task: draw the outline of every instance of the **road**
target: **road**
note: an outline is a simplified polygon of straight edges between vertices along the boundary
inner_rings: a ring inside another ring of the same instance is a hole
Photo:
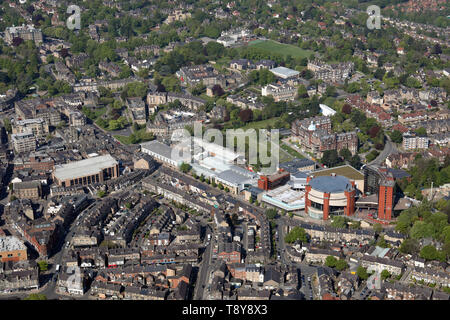
[[[214,239],[212,230],[210,226],[207,226],[205,238],[207,239],[209,233],[211,235],[211,239],[205,249],[203,256],[196,283],[193,300],[204,300],[204,292],[207,286],[208,277],[209,271],[211,265],[212,247],[212,243]]]
[[[386,136],[387,138],[385,146],[383,150],[376,159],[369,163],[371,165],[382,165],[387,157],[392,154],[397,153],[398,153],[398,150],[394,143],[392,142],[388,136]]]
[[[406,270],[399,281],[400,282],[406,284],[408,284],[410,281],[409,282],[410,274],[411,273],[413,269],[412,268],[408,266]]]
[[[293,262],[287,257],[286,250],[286,246],[284,240],[285,236],[284,227],[289,221],[283,218],[279,218],[277,221],[277,229],[278,235],[277,248],[279,248],[280,256],[280,262],[285,265],[294,266],[300,270],[300,276],[299,280],[300,284],[300,290],[304,295],[306,300],[313,300],[316,291],[314,285],[313,278],[317,273],[317,267],[310,265],[306,263],[299,263]]]

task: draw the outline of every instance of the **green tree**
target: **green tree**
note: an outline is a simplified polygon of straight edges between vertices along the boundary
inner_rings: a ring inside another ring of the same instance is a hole
[[[41,272],[49,270],[48,269],[48,263],[46,261],[42,260],[43,261],[39,261],[38,264],[39,269]]]
[[[385,239],[383,235],[381,236],[380,236],[376,244],[378,246],[384,248],[388,248],[389,246]]]
[[[276,218],[277,214],[277,210],[272,208],[268,209],[267,209],[265,213],[267,217],[270,220],[274,220],[272,219]]]
[[[98,190],[97,195],[98,197],[103,198],[106,194],[107,193],[103,190]]]
[[[431,237],[433,236],[433,231],[432,224],[424,222],[425,221],[416,221],[410,231],[410,235],[412,239],[419,239]]]
[[[11,122],[8,118],[4,118],[3,121],[4,126],[6,131],[9,133],[13,132],[12,131],[12,126]]]
[[[336,268],[338,271],[342,271],[348,268],[348,263],[343,259],[339,259],[336,263]]]
[[[336,266],[338,259],[333,256],[327,256],[326,260],[325,261],[325,265],[328,267],[334,268]]]
[[[391,140],[395,143],[402,143],[403,139],[403,136],[401,132],[397,130],[394,130],[390,135]]]
[[[358,266],[357,271],[358,272],[356,272],[359,278],[363,280],[367,280],[369,276],[368,272],[367,274],[367,269],[361,266]]]
[[[410,238],[403,240],[400,246],[399,251],[406,254],[416,254],[418,253],[420,248],[419,245],[418,241],[414,239],[408,239]]]
[[[439,258],[439,254],[436,248],[432,245],[426,245],[428,246],[424,246],[420,251],[420,257],[426,260],[435,260]]]
[[[350,165],[355,168],[359,170],[361,166],[362,165],[360,156],[356,154],[350,159]]]
[[[339,153],[340,156],[345,160],[350,161],[352,156],[352,154],[347,148],[343,148]]]
[[[379,223],[375,223],[373,226],[374,233],[375,231],[378,235],[379,234],[383,231],[383,228],[381,224]]]
[[[303,228],[299,227],[294,227],[285,237],[285,242],[288,243],[293,243],[298,240],[302,242],[303,243],[307,243],[309,238],[308,234],[306,232]]]
[[[418,136],[422,137],[426,137],[427,136],[427,132],[425,128],[421,127],[417,129],[416,128],[415,132]]]
[[[322,163],[329,167],[333,167],[337,165],[341,162],[337,152],[336,150],[326,150],[323,154],[323,156],[321,160]]]
[[[347,226],[348,218],[347,218],[343,216],[334,216],[332,219],[331,226],[337,228],[343,229],[347,228]]]
[[[180,165],[180,169],[183,173],[187,173],[191,170],[192,166],[189,164],[184,162]]]
[[[389,271],[388,270],[384,270],[381,272],[381,276],[382,280],[384,280],[388,279],[391,275]]]

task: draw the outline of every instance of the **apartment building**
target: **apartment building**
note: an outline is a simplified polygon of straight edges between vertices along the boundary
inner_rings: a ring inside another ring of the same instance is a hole
[[[270,84],[262,88],[262,96],[271,96],[274,98],[275,102],[282,101],[293,101],[295,98],[297,94],[297,89],[294,87],[288,85]]]

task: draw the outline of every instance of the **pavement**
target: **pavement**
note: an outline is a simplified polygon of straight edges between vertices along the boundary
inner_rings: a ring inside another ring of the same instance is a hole
[[[392,154],[398,153],[399,151],[394,143],[390,140],[389,136],[386,135],[387,138],[384,149],[383,150],[378,156],[378,157],[368,164],[373,165],[382,165],[387,157]]]
[[[193,300],[204,300],[205,295],[205,291],[207,287],[208,277],[210,273],[211,260],[212,252],[212,244],[214,240],[213,232],[208,225],[205,236],[207,240],[207,234],[211,234],[211,239],[206,247],[204,252],[195,287]]]

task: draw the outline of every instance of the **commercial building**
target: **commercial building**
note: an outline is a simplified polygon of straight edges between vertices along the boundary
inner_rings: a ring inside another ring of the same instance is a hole
[[[12,236],[0,236],[0,262],[14,261],[18,261],[27,260],[27,251],[26,247],[23,242],[16,237]]]
[[[13,183],[13,195],[18,198],[21,199],[37,199],[41,198],[42,194],[42,189],[41,182],[39,181],[29,181],[25,182],[21,182]]]
[[[56,126],[60,123],[61,119],[61,115],[59,111],[55,108],[46,104],[43,99],[37,98],[34,99],[15,101],[15,112],[18,120],[42,118],[49,126]]]
[[[263,194],[261,198],[261,201],[269,205],[288,212],[296,212],[305,209],[305,193],[301,191],[292,190],[290,185],[285,185],[278,188],[269,191]]]
[[[14,150],[17,154],[33,151],[35,151],[37,146],[36,139],[33,133],[29,132],[13,134],[12,133],[11,138]]]
[[[293,190],[305,190],[305,188],[307,184],[307,180],[308,174],[300,171],[290,175],[290,179],[289,184]]]
[[[53,177],[55,181],[59,186],[66,187],[78,185],[85,185],[103,182],[108,179],[117,178],[119,175],[119,164],[109,153],[108,155],[98,156],[62,165],[55,166],[55,170],[53,173]]]
[[[43,139],[47,136],[49,132],[49,128],[45,121],[41,118],[36,118],[38,119],[28,119],[15,121],[12,127],[12,132],[13,134],[22,133],[27,133],[32,132],[35,136],[35,137],[39,139]]]
[[[16,89],[8,89],[4,94],[0,94],[0,112],[10,108],[12,105],[17,95],[18,90]]]
[[[326,169],[314,171],[313,175],[317,177],[320,176],[328,176],[332,175],[343,176],[350,180],[354,181],[357,188],[360,193],[364,193],[365,183],[365,174],[349,165],[340,166]]]
[[[353,214],[355,209],[355,201],[356,191],[355,182],[343,176],[333,175],[329,176],[312,176],[308,177],[305,198],[305,212],[313,218],[327,220],[330,215],[344,215],[349,216]]]
[[[153,141],[146,142],[141,144],[141,151],[146,154],[148,154],[158,161],[166,164],[173,167],[178,167],[182,164],[183,160],[176,160],[172,158],[172,148],[167,145],[157,141],[153,139]]]
[[[216,183],[218,184],[220,183],[228,187],[233,193],[237,194],[241,192],[244,188],[248,186],[255,185],[258,175],[253,172],[247,170],[233,165],[229,167],[229,169],[221,172],[217,174],[214,178]]]
[[[265,190],[270,190],[284,184],[289,181],[290,177],[290,173],[288,172],[281,171],[281,172],[268,176],[263,176],[262,175],[258,181],[258,188]]]

